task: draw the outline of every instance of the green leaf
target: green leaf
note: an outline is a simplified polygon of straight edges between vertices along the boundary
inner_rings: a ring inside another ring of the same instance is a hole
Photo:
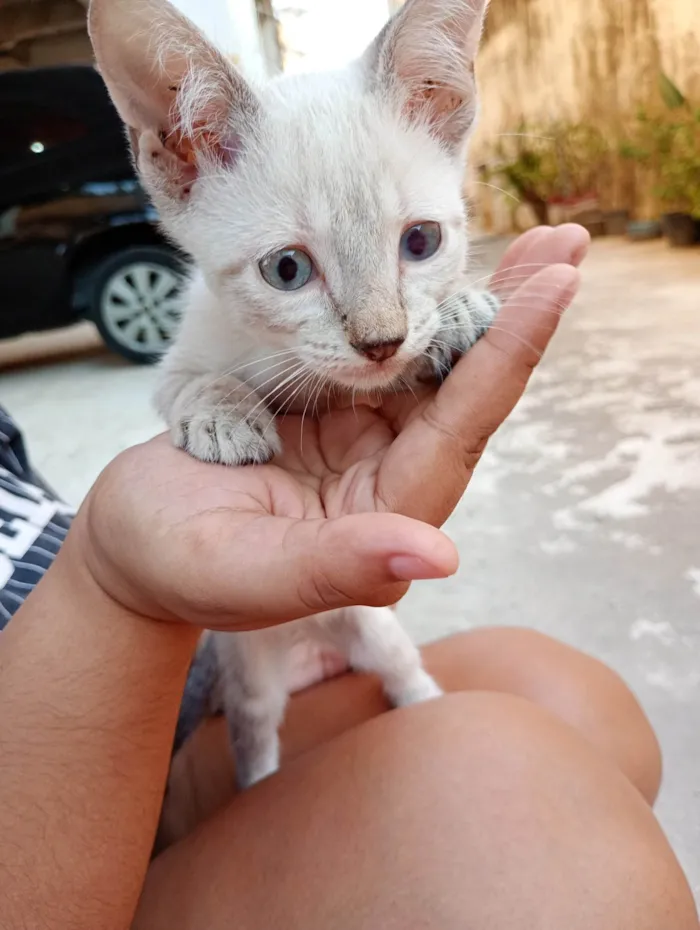
[[[679,109],[687,105],[687,101],[680,90],[670,78],[666,74],[662,72],[659,77],[659,90],[666,106],[670,109]]]

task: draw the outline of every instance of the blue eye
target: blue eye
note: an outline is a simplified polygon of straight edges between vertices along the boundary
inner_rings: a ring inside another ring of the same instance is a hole
[[[272,253],[263,259],[259,265],[261,273],[265,281],[273,287],[280,290],[291,291],[301,289],[312,277],[315,270],[312,259],[303,250],[290,248]]]
[[[409,261],[423,261],[433,256],[439,249],[442,237],[440,225],[436,222],[424,222],[410,227],[404,231],[400,243],[400,251],[401,257]]]

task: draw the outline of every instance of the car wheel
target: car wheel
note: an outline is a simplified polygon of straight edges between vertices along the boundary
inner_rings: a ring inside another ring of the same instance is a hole
[[[183,281],[184,269],[176,254],[163,246],[139,246],[125,249],[102,260],[90,271],[88,289],[88,315],[94,322],[108,347],[134,363],[150,364],[159,359],[169,346],[179,322],[180,312],[179,292]]]

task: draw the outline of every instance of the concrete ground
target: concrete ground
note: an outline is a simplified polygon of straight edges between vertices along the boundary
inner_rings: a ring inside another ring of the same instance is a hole
[[[566,319],[522,404],[491,444],[470,489],[448,526],[462,553],[462,568],[454,580],[417,585],[403,607],[403,616],[416,637],[426,640],[477,624],[509,624],[535,627],[596,655],[618,670],[638,694],[660,735],[665,755],[665,783],[658,814],[700,898],[700,252],[672,252],[660,243],[634,245],[608,240],[595,243],[585,270],[582,294]],[[70,501],[78,503],[101,468],[122,448],[151,436],[160,426],[149,405],[154,370],[132,367],[107,354],[85,355],[6,369],[0,376],[0,400],[24,426],[37,467]],[[0,366],[22,354],[21,344],[0,349]],[[503,243],[484,245],[484,265],[492,264]],[[83,329],[77,336],[87,348],[93,343]]]

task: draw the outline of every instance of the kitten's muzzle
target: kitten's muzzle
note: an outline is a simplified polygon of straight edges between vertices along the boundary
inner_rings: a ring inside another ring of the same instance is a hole
[[[404,338],[399,338],[390,341],[370,342],[353,343],[352,348],[361,355],[373,362],[381,363],[395,356],[399,349],[404,343]]]

